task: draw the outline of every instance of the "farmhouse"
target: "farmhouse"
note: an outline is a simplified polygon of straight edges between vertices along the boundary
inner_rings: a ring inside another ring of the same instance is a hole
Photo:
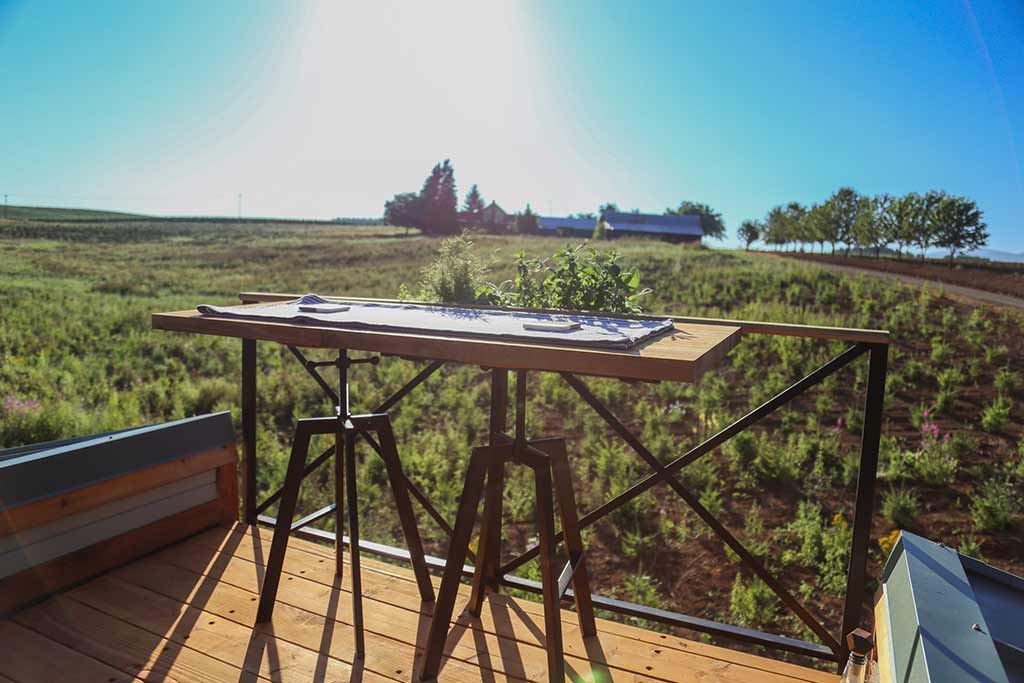
[[[627,236],[634,237],[649,237],[676,243],[699,243],[703,235],[700,215],[663,215],[617,212],[608,212],[605,216],[607,230],[606,234],[610,238]],[[541,234],[552,234],[562,236],[589,236],[593,233],[595,220],[586,218],[539,217],[539,230]]]
[[[491,229],[502,228],[511,229],[515,219],[515,216],[506,212],[496,202],[492,201],[480,214],[468,211],[462,211],[458,213],[458,223],[460,227],[470,228],[473,227],[481,227]]]

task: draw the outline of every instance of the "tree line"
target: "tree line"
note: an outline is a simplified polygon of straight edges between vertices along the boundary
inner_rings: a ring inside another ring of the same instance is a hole
[[[826,200],[808,207],[795,201],[771,208],[763,220],[746,220],[738,227],[737,235],[747,248],[758,240],[771,247],[805,250],[809,246],[818,245],[822,254],[827,243],[835,255],[837,246],[842,246],[847,257],[853,250],[873,252],[877,258],[883,250],[894,248],[899,259],[912,248],[917,248],[924,259],[929,248],[938,248],[946,250],[951,264],[957,255],[986,245],[989,237],[982,212],[973,200],[939,190],[895,196],[887,194],[863,195],[848,187],[842,187]]]

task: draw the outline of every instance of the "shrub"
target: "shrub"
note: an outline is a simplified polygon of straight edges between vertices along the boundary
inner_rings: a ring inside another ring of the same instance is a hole
[[[958,549],[959,553],[972,557],[979,560],[984,561],[984,557],[982,553],[982,541],[972,534],[963,538],[960,543]]]
[[[932,337],[931,344],[931,348],[930,357],[933,363],[940,365],[946,365],[952,360],[954,352],[952,346],[945,342],[941,336]]]
[[[1010,484],[1002,478],[990,478],[976,488],[970,507],[975,526],[979,531],[988,532],[1003,530],[1009,526],[1018,504]]]
[[[994,385],[999,395],[1008,397],[1015,391],[1020,382],[1019,375],[1008,368],[1002,368],[996,374],[994,380]]]
[[[730,612],[731,620],[737,625],[747,627],[763,627],[771,623],[776,617],[778,610],[778,597],[759,579],[753,578],[746,584],[738,573],[730,591]]]
[[[788,547],[781,553],[781,561],[785,564],[796,562],[814,570],[819,578],[821,588],[834,595],[842,595],[845,590],[847,562],[852,536],[852,532],[844,516],[838,513],[833,516],[830,525],[826,525],[820,508],[812,501],[801,501],[798,506],[796,519],[778,531],[777,535]]]
[[[638,269],[625,270],[618,263],[619,255],[615,252],[594,249],[585,245],[567,247],[555,253],[549,261],[534,260],[523,253],[517,254],[515,278],[496,285],[490,283],[487,299],[493,303],[504,305],[586,311],[598,311],[624,313],[637,313],[642,311],[638,301],[652,290],[640,288],[640,274]]]
[[[910,526],[918,515],[920,506],[917,496],[905,489],[893,489],[882,495],[881,509],[883,516],[896,526],[902,528]]]
[[[1010,420],[1011,404],[1008,400],[1000,396],[984,409],[982,414],[981,425],[982,429],[989,432],[998,432],[1003,430]]]
[[[487,288],[483,278],[489,267],[473,253],[473,243],[466,235],[443,239],[436,260],[424,269],[418,295],[420,299],[433,302],[458,303],[466,304],[479,302],[484,295]]]

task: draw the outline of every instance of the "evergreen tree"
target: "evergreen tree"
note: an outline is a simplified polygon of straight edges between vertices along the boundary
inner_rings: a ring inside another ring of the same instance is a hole
[[[522,213],[517,214],[515,221],[515,231],[520,234],[536,234],[539,229],[539,225],[537,215],[533,212],[528,202],[525,209]]]
[[[617,204],[613,202],[609,202],[604,204],[599,207],[599,215],[602,219],[605,218],[607,213],[612,212],[619,212],[620,210]]]
[[[477,184],[473,184],[466,196],[464,206],[464,211],[468,212],[476,216],[480,216],[486,205],[484,200],[478,188]]]
[[[425,232],[431,234],[454,234],[457,230],[457,198],[454,171],[449,159],[434,166],[430,174],[425,180],[419,196],[420,227]]]

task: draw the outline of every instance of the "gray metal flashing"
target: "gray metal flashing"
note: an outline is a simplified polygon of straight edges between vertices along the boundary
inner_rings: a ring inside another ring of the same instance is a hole
[[[50,447],[40,450],[20,447],[21,453],[0,462],[0,510],[12,508],[200,452],[232,443],[235,437],[230,412],[225,412],[193,417],[171,422],[76,439],[52,442]]]
[[[908,683],[919,681],[935,683],[950,681],[967,681],[983,683],[1010,683],[977,596],[957,551],[904,531],[883,569],[883,587],[889,622],[895,680]]]

